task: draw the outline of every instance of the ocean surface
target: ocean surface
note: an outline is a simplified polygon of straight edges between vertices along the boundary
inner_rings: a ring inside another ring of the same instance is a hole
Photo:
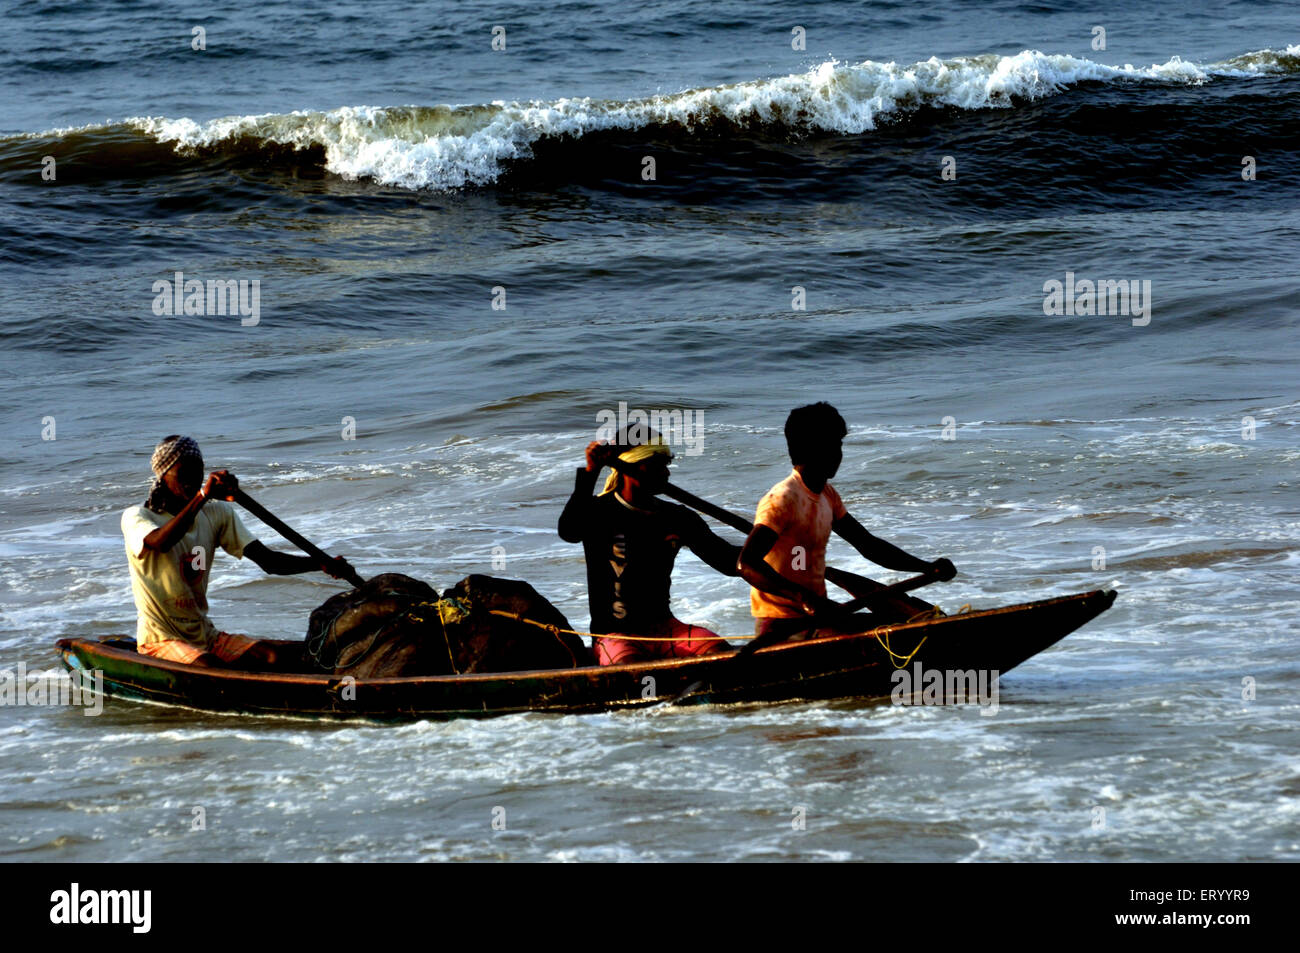
[[[1294,861],[1300,858],[1300,275],[1300,7],[1280,2],[1153,3],[975,2],[524,4],[261,3],[11,3],[0,26],[0,668],[53,669],[56,638],[132,632],[134,614],[118,517],[146,493],[149,453],[163,434],[187,433],[275,514],[367,575],[398,570],[445,588],[473,571],[527,579],[582,629],[588,622],[581,549],[561,542],[554,526],[602,410],[679,408],[701,415],[699,453],[678,452],[674,481],[742,513],[789,471],[781,428],[790,407],[828,399],[851,425],[837,489],[869,530],[924,558],[950,557],[960,576],[918,593],[954,612],[1115,587],[1114,609],[1001,679],[999,710],[838,702],[382,726],[225,717],[110,701],[97,718],[68,707],[0,707],[0,856],[9,861],[513,860]],[[264,636],[301,636],[310,610],[342,587],[321,575],[275,578],[222,554],[209,595],[220,628]],[[731,635],[751,632],[746,588],[683,552],[673,582],[675,614]],[[250,283],[241,313],[174,313],[176,277]],[[1123,314],[1050,307],[1051,287],[1123,279],[1137,291]],[[838,540],[830,564],[878,572]],[[293,548],[250,516],[247,522],[273,548]]]

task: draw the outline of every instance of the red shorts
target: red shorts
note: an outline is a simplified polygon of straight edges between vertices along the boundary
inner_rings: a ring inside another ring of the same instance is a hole
[[[689,625],[671,617],[663,623],[636,634],[666,639],[666,641],[643,641],[621,638],[619,632],[593,639],[593,649],[599,665],[621,664],[670,658],[697,656],[729,651],[732,647],[715,633],[702,627]]]
[[[138,653],[185,664],[192,664],[205,650],[179,638],[137,646]],[[243,635],[218,632],[213,642],[205,651],[229,663],[234,661],[256,644],[256,640]]]

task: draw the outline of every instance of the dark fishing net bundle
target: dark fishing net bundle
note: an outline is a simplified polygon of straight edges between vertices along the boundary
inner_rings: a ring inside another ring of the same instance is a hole
[[[472,574],[441,594],[424,582],[404,574],[388,573],[369,579],[362,587],[335,595],[311,613],[306,642],[308,660],[315,670],[359,678],[460,674],[570,668],[592,664],[590,654],[562,614],[525,582]]]

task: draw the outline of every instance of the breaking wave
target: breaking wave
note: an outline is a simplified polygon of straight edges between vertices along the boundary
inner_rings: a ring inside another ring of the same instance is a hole
[[[347,106],[332,110],[224,117],[200,123],[190,118],[136,117],[115,124],[26,135],[18,140],[72,140],[83,160],[98,157],[109,166],[173,162],[188,157],[257,155],[264,161],[306,162],[343,178],[409,189],[454,190],[495,183],[515,164],[528,162],[543,139],[573,140],[604,131],[643,131],[690,136],[706,133],[788,140],[820,135],[857,136],[877,129],[880,123],[928,109],[980,110],[1006,108],[1052,96],[1082,84],[1149,83],[1196,85],[1219,79],[1300,73],[1300,44],[1279,51],[1261,50],[1207,65],[1178,59],[1145,67],[1105,65],[1073,56],[1026,51],[1010,56],[990,54],[902,65],[867,61],[853,66],[828,61],[804,73],[624,101],[583,98],[454,106]],[[17,165],[13,138],[0,141],[0,167]],[[23,168],[30,168],[31,154],[22,156]]]

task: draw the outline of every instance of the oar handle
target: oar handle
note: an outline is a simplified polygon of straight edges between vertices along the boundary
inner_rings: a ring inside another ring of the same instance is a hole
[[[669,482],[662,490],[663,494],[740,531],[747,535],[753,531],[753,523],[744,517],[701,498]],[[824,573],[825,579],[847,590],[876,587],[877,592],[885,588],[873,580],[835,567],[826,567]],[[631,466],[619,460],[613,460],[608,463],[614,469],[623,473],[629,472]],[[929,607],[928,603],[922,605]]]
[[[231,494],[235,501],[320,563],[322,567],[333,562],[333,558],[291,528],[241,489],[235,489]],[[343,577],[356,588],[364,585],[364,581],[354,570]]]
[[[752,522],[741,516],[716,505],[670,483],[664,489],[664,494],[698,511],[710,516],[725,524],[733,527],[746,535],[753,531],[754,526]]]
[[[738,530],[747,535],[753,530],[753,524],[742,516],[731,512],[668,482],[662,490],[663,494]],[[624,474],[635,474],[634,466],[616,458],[606,462],[613,469]]]
[[[733,661],[747,658],[759,649],[784,641],[801,632],[810,631],[836,622],[853,613],[874,603],[939,580],[938,572],[930,571],[901,581],[836,606],[834,610],[819,616],[812,616],[801,621],[799,629],[766,634],[752,640],[739,650]]]
[[[815,623],[839,618],[881,601],[886,601],[891,597],[929,584],[938,580],[940,576],[938,572],[931,570],[860,596],[846,603],[838,604],[832,615],[825,616],[820,620],[813,616],[809,621]],[[816,628],[815,624],[809,628]]]

